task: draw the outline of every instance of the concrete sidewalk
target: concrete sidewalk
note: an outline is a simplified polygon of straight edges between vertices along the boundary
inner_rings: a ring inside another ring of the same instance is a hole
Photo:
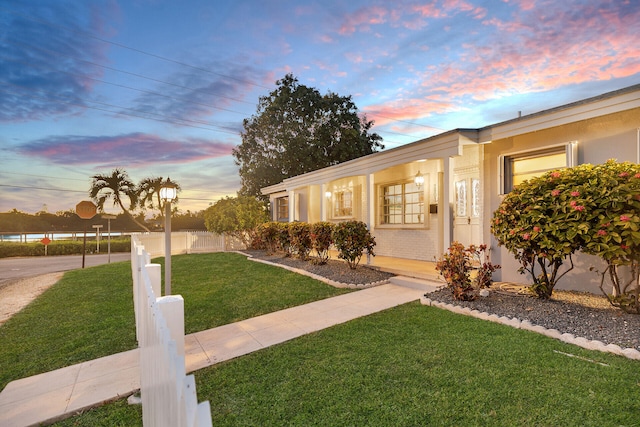
[[[185,357],[186,371],[190,372],[342,323],[396,306],[417,300],[428,291],[436,289],[440,284],[425,284],[416,288],[387,284],[295,307],[185,336]],[[136,349],[11,382],[0,394],[0,427],[13,427],[30,426],[65,418],[79,411],[127,396],[139,389],[138,353]]]

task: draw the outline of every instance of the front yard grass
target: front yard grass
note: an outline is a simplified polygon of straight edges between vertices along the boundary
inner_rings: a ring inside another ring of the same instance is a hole
[[[112,354],[136,348],[130,262],[122,262],[67,272],[60,281],[0,327],[0,391],[10,381]],[[248,261],[245,256],[233,253],[175,255],[172,260],[172,292],[185,298],[185,326],[186,334],[215,327],[290,307],[341,294],[349,291],[334,288],[318,281],[275,267]],[[164,259],[154,259],[153,262],[163,263]]]
[[[452,313],[415,302],[352,321],[229,361],[196,372],[198,401],[210,400],[214,426],[573,426],[637,426],[640,412],[640,363],[617,356],[586,350],[533,333]],[[57,424],[61,426],[141,426],[141,410],[120,401]]]

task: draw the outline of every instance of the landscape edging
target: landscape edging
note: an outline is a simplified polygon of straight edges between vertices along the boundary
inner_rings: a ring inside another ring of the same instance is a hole
[[[448,310],[455,313],[471,316],[482,320],[486,320],[520,329],[531,331],[556,339],[566,343],[576,345],[589,350],[594,350],[616,354],[634,360],[640,360],[640,351],[632,348],[622,348],[615,344],[605,344],[600,341],[594,340],[589,340],[583,337],[577,337],[568,333],[562,333],[555,329],[548,329],[542,326],[533,324],[526,320],[522,321],[515,317],[511,318],[504,316],[500,317],[496,315],[471,309],[472,308],[432,300],[424,295],[420,300],[422,305],[428,305]]]

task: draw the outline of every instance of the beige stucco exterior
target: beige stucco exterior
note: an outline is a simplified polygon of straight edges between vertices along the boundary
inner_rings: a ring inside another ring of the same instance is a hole
[[[504,266],[496,274],[495,279],[528,283],[528,279],[519,275],[517,263],[503,248],[499,248],[490,231],[490,218],[501,201],[505,179],[504,158],[553,147],[565,150],[568,166],[586,163],[601,163],[611,158],[621,161],[640,162],[640,85],[478,129],[457,129],[403,146],[288,179],[275,185],[263,189],[263,194],[270,196],[274,213],[280,198],[288,197],[289,221],[341,221],[353,219],[365,222],[376,239],[376,254],[425,261],[434,261],[444,253],[454,239],[466,243],[491,244],[493,261]],[[425,179],[420,191],[425,209],[420,224],[383,224],[383,189],[390,185],[411,184],[418,173]],[[598,259],[579,255],[575,260],[577,268],[560,283],[566,288],[597,291],[596,275],[588,270]],[[346,197],[351,209],[340,209]]]

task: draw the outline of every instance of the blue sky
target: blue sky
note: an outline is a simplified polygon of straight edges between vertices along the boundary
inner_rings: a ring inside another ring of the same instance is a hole
[[[136,183],[147,176],[169,176],[183,186],[178,209],[196,211],[240,189],[240,178],[230,150],[241,142],[242,120],[255,114],[259,97],[268,94],[285,74],[292,73],[302,84],[352,97],[360,111],[376,122],[373,131],[381,135],[388,150],[450,129],[479,127],[549,108],[635,84],[640,82],[640,6],[637,0],[570,1],[498,0],[364,1],[312,0],[308,1],[262,0],[131,0],[123,1],[4,0],[0,5],[0,212],[16,209],[31,213],[46,209],[51,212],[73,209],[78,202],[87,198],[91,175],[122,166]]]

